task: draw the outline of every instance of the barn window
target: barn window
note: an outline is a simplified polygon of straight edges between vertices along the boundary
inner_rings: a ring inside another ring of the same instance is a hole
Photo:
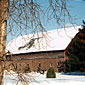
[[[64,58],[64,56],[58,56],[58,58]]]
[[[38,66],[39,67],[41,67],[41,63],[39,61]]]
[[[11,60],[11,56],[6,56],[6,60]]]
[[[39,61],[38,66],[37,72],[39,72],[40,74],[41,68],[41,63]]]

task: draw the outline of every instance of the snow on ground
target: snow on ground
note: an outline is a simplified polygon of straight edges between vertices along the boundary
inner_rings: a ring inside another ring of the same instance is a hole
[[[56,73],[56,78],[46,78],[46,74],[42,75],[44,74],[35,73],[31,73],[29,74],[31,81],[30,79],[31,83],[28,85],[85,85],[85,74],[84,76],[82,75],[67,75],[60,73]],[[17,81],[17,74],[14,73],[10,74],[10,75],[5,72],[4,77],[4,85],[16,85]],[[17,85],[22,85],[19,81],[19,84]],[[27,85],[29,84],[24,84]],[[28,79],[28,76],[27,77]]]

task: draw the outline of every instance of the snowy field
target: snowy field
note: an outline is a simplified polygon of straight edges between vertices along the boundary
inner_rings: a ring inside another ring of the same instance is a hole
[[[23,78],[25,79],[26,77],[26,81],[28,81],[29,80],[30,82],[28,83],[26,82],[24,85],[29,85],[27,84],[32,85],[85,85],[85,75],[67,75],[60,73],[56,73],[56,78],[46,78],[46,74],[42,75],[44,74],[34,73],[29,73],[31,74],[26,74]],[[20,78],[16,76],[18,75],[13,72],[9,73],[5,72],[4,77],[4,85],[17,85],[15,84],[19,85],[22,85],[20,81],[18,83],[18,81]],[[30,75],[30,81],[29,78],[29,77]]]

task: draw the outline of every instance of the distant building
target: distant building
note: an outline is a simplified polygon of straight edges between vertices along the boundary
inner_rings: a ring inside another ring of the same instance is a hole
[[[66,48],[69,44],[71,40],[76,34],[78,32],[78,28],[80,27],[74,27],[76,28],[70,27],[72,28],[60,29],[54,30],[33,35],[33,34],[28,35],[20,36],[13,40],[9,42],[6,48],[6,52],[8,52],[7,57],[6,57],[8,61],[7,62],[9,61],[9,63],[5,65],[5,69],[7,68],[15,70],[16,68],[16,70],[25,71],[25,70],[27,66],[28,65],[30,69],[30,71],[38,71],[40,67],[40,70],[48,70],[50,66],[50,64],[53,66],[56,72],[59,72],[59,66],[62,66],[63,69],[63,67],[64,66],[60,65],[64,60],[65,62],[64,52]],[[62,72],[64,70],[62,69],[61,69]]]

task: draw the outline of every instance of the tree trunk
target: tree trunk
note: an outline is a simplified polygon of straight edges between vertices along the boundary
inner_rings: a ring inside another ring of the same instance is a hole
[[[7,21],[8,12],[9,2],[8,4],[9,0],[0,0],[0,85],[3,85],[3,71],[4,73],[3,67],[3,63],[5,59],[5,55],[6,53],[5,54],[6,42],[6,37],[7,33],[6,35]]]
[[[0,85],[3,85],[3,75],[4,71],[3,67],[3,63],[4,62],[0,61]]]

